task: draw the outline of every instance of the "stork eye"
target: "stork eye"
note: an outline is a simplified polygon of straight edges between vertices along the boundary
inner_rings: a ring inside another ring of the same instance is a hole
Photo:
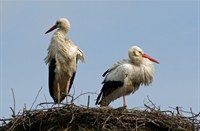
[[[57,21],[56,24],[57,25],[61,23],[60,21]]]
[[[139,51],[140,54],[143,54],[141,53],[143,52]]]

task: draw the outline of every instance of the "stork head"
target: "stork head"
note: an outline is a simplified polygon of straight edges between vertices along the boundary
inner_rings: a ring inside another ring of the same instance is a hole
[[[142,49],[137,46],[132,46],[129,51],[128,53],[129,57],[133,63],[137,64],[138,65],[142,64],[145,58],[146,59],[147,59],[158,64],[160,63],[156,60],[152,58],[143,52]]]
[[[67,33],[70,29],[70,25],[69,21],[65,18],[59,18],[61,19],[57,20],[56,24],[49,29],[45,34],[46,34],[58,28],[59,29]]]

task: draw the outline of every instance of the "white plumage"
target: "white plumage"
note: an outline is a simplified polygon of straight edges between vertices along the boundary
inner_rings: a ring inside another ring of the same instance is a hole
[[[106,77],[105,78],[103,82],[102,81],[103,86],[100,93],[97,98],[96,104],[100,104],[100,106],[108,106],[111,102],[120,97],[123,96],[124,103],[124,107],[126,107],[125,95],[129,95],[130,93],[134,93],[139,87],[139,86],[143,84],[148,86],[148,85],[152,83],[154,74],[154,70],[152,61],[159,64],[159,62],[147,55],[143,53],[143,52],[139,47],[135,46],[131,47],[128,53],[129,57],[129,59],[125,59],[121,60],[116,63],[102,75]]]
[[[59,29],[54,33],[54,34],[51,39],[51,42],[48,48],[48,54],[44,61],[48,64],[49,64],[49,91],[51,96],[54,100],[56,103],[60,103],[63,100],[70,90],[71,87],[76,73],[78,60],[80,60],[84,63],[84,54],[82,50],[77,46],[73,44],[73,42],[69,39],[64,36],[68,33],[68,32],[70,28],[70,24],[68,20],[64,18],[60,18],[53,27],[49,29],[46,33],[48,33],[52,31],[57,28]]]

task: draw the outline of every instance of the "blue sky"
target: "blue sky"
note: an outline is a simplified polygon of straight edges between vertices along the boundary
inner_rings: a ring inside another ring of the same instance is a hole
[[[85,92],[94,92],[99,93],[102,86],[101,83],[103,81],[102,74],[119,59],[128,58],[127,52],[132,45],[137,45],[142,48],[144,52],[158,60],[161,64],[155,64],[155,77],[154,81],[150,87],[141,86],[136,93],[126,97],[128,108],[142,107],[147,100],[147,95],[158,106],[165,110],[169,110],[169,107],[181,107],[185,110],[189,111],[191,107],[194,112],[200,111],[200,59],[199,32],[200,28],[199,23],[200,2],[196,0],[164,0],[160,1],[156,0],[142,1],[137,0],[129,1],[60,1],[48,0],[38,1],[26,1],[2,0],[1,3],[0,46],[0,59],[0,117],[10,117],[12,113],[9,107],[13,107],[13,101],[11,89],[12,87],[15,94],[16,108],[16,112],[22,111],[23,107],[30,108],[40,88],[43,87],[35,104],[34,109],[36,105],[47,100],[49,102],[53,101],[48,92],[48,67],[43,60],[46,56],[51,37],[53,33],[44,34],[59,18],[64,17],[70,21],[71,25],[71,29],[67,36],[69,38],[84,51],[86,58],[86,64],[79,63],[78,69],[74,83],[75,91],[75,96]],[[87,105],[87,95],[84,95],[74,102],[78,105]],[[109,105],[115,108],[122,105],[122,97]],[[96,95],[91,95],[90,105],[94,107]],[[73,88],[70,93],[74,94]]]

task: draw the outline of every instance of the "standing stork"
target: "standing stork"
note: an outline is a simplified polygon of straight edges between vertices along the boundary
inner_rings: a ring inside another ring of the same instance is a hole
[[[70,24],[68,20],[64,18],[62,18],[57,21],[55,25],[48,30],[45,34],[46,34],[58,28],[58,29],[53,35],[51,39],[51,42],[48,48],[48,54],[46,58],[45,59],[45,63],[49,65],[49,90],[50,94],[54,101],[54,102],[59,104],[65,97],[66,95],[66,102],[67,100],[67,95],[73,83],[77,68],[77,63],[80,59],[83,63],[84,61],[84,54],[82,50],[77,46],[73,44],[73,42],[69,39],[64,36],[68,33],[68,32],[70,28]]]
[[[100,106],[108,106],[111,102],[120,97],[123,96],[123,100],[124,108],[126,108],[126,104],[125,95],[129,95],[130,93],[134,93],[137,89],[138,91],[139,86],[143,84],[148,86],[148,85],[152,83],[153,80],[154,70],[152,61],[159,64],[159,62],[147,55],[137,46],[132,46],[129,51],[128,54],[130,59],[125,59],[121,60],[116,63],[102,75],[105,77],[104,81],[102,82],[103,86],[100,93],[97,98],[96,103],[96,104],[100,104]]]

